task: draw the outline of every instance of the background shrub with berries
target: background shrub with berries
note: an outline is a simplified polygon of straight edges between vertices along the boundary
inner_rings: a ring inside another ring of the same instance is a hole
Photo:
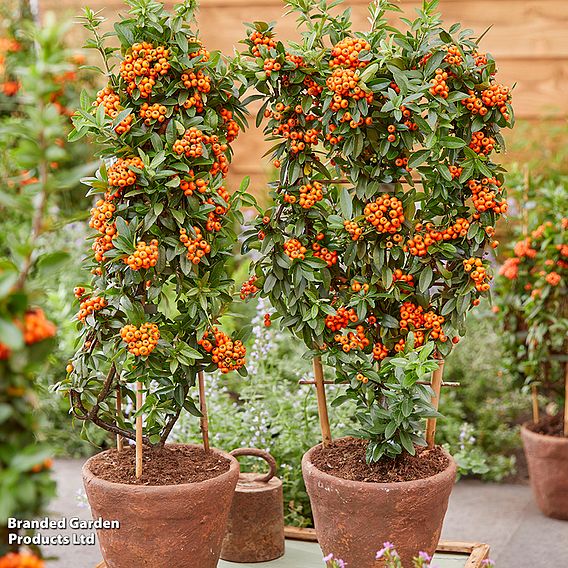
[[[50,361],[56,354],[60,334],[56,334],[55,309],[49,307],[49,295],[59,284],[70,256],[68,238],[62,238],[63,225],[77,214],[81,200],[77,193],[77,177],[87,172],[89,147],[85,145],[71,149],[64,137],[72,129],[68,108],[79,102],[79,85],[88,79],[88,73],[78,69],[80,62],[67,47],[64,38],[67,26],[48,17],[41,26],[34,22],[25,2],[5,2],[0,10],[0,79],[2,86],[0,97],[0,566],[10,566],[21,561],[40,568],[42,560],[19,552],[17,542],[9,544],[7,524],[8,517],[33,518],[43,514],[55,491],[55,484],[51,477],[51,460],[53,449],[47,444],[49,424],[43,408],[45,393],[41,384],[43,377],[49,373]]]
[[[490,292],[491,269],[487,251],[498,244],[493,239],[496,221],[507,211],[502,169],[491,157],[505,146],[499,130],[513,125],[510,90],[497,82],[495,59],[481,51],[471,32],[455,24],[445,31],[436,12],[437,1],[425,1],[416,19],[398,29],[387,26],[386,11],[399,9],[385,0],[370,4],[370,31],[352,32],[349,11],[337,12],[336,2],[291,0],[285,3],[297,15],[302,41],[284,46],[270,23],[251,23],[240,60],[242,80],[259,91],[255,98],[262,102],[257,122],[265,121],[265,136],[274,143],[271,152],[280,177],[273,187],[274,203],[245,235],[245,249],[261,251],[254,265],[254,286],[269,297],[283,326],[302,338],[315,357],[321,355],[336,371],[336,381],[350,384],[334,404],[353,398],[359,402],[360,436],[369,439],[368,460],[414,451],[414,444],[422,444],[420,419],[431,414],[428,386],[419,384],[465,331],[465,314]]]
[[[527,187],[525,199],[520,203],[527,213],[518,233],[518,241],[512,244],[508,256],[501,267],[496,282],[496,303],[493,309],[497,315],[501,332],[508,354],[507,365],[519,388],[532,387],[534,418],[538,422],[538,401],[536,396],[539,392],[546,402],[553,405],[551,409],[553,414],[565,396],[564,382],[568,357],[568,311],[567,290],[568,264],[568,219],[563,215],[568,205],[564,186],[543,185],[536,183]],[[558,425],[562,422],[559,416]]]
[[[101,144],[104,163],[94,177],[85,180],[96,201],[91,211],[92,251],[84,264],[93,274],[91,281],[76,286],[80,346],[68,367],[68,377],[59,387],[70,394],[74,416],[131,440],[135,438],[131,413],[124,416],[114,410],[118,399],[134,401],[134,383],[142,384],[147,397],[138,415],[145,415],[144,444],[164,444],[182,409],[200,415],[190,390],[200,370],[244,373],[245,349],[239,337],[231,338],[220,329],[219,320],[231,302],[233,285],[228,266],[236,239],[234,225],[243,220],[238,208],[247,200],[245,182],[237,193],[230,194],[224,184],[232,154],[230,144],[240,132],[244,111],[228,65],[217,52],[209,53],[193,32],[194,3],[189,0],[176,5],[174,13],[167,12],[161,3],[150,0],[129,0],[130,13],[114,26],[120,48],[107,47],[99,31],[103,19],[87,9],[84,24],[93,35],[87,44],[101,53],[108,85],[99,92],[94,102],[84,95],[74,119],[76,130],[71,136],[72,141],[90,135]]]

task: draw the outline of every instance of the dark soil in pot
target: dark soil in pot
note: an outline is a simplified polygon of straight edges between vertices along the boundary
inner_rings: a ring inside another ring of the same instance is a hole
[[[365,459],[366,442],[350,438],[343,438],[334,442],[329,449],[316,446],[306,453],[302,461],[303,475],[312,506],[317,536],[324,555],[332,554],[350,566],[358,568],[382,568],[385,561],[374,557],[385,541],[394,542],[405,566],[412,564],[412,558],[422,551],[433,554],[437,546],[450,494],[456,477],[456,463],[441,447],[430,451],[421,449],[414,458],[408,456],[393,460],[383,460],[374,466],[367,466]],[[387,478],[388,482],[374,481]]]
[[[144,448],[143,459],[143,476],[138,480],[135,475],[135,449],[129,447],[120,452],[113,450],[101,453],[94,457],[90,464],[90,470],[98,478],[115,483],[158,486],[183,484],[199,482],[214,478],[230,469],[231,462],[226,458],[216,453],[204,451],[201,447],[189,446],[166,446],[162,448]]]
[[[367,464],[365,457],[368,441],[354,438],[343,438],[333,442],[325,448],[319,446],[313,455],[312,463],[321,471],[342,479],[365,482],[387,483],[409,481],[431,477],[448,468],[449,460],[446,453],[438,446],[432,450],[425,448],[418,448],[415,457],[405,453],[394,459],[385,459],[373,464]]]
[[[530,422],[525,425],[527,429],[538,434],[549,436],[564,437],[564,431],[563,414],[558,414],[553,416],[544,416],[539,422],[535,423]]]

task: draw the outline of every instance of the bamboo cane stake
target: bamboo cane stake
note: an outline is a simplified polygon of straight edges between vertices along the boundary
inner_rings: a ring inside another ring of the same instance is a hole
[[[326,447],[332,440],[327,405],[326,399],[325,384],[322,365],[321,358],[318,356],[313,358],[313,366],[317,397],[318,409],[323,446]]]
[[[437,369],[433,372],[432,377],[431,386],[434,392],[431,401],[433,406],[436,411],[438,410],[443,374],[444,362],[443,360],[439,360]],[[427,420],[426,433],[426,439],[429,449],[433,449],[435,445],[435,439],[437,418],[430,418]]]
[[[533,384],[531,387],[532,410],[533,420],[534,425],[539,422],[540,418],[539,406],[538,401],[538,391],[537,386]]]
[[[568,438],[568,360],[565,364],[565,390],[564,411],[564,436]]]
[[[136,418],[136,478],[141,478],[143,471],[143,421],[142,416],[140,413]],[[142,382],[137,381],[136,386],[136,407],[138,412],[140,411],[143,405]]]
[[[121,387],[117,385],[116,396],[116,408],[117,422],[122,416],[122,396]],[[122,451],[124,446],[124,442],[123,437],[119,434],[117,434],[116,439],[116,443],[118,452]]]
[[[209,452],[210,448],[209,439],[209,427],[205,391],[205,382],[203,370],[198,372],[199,396],[201,417],[200,422],[201,433],[202,433],[203,446],[206,452]]]

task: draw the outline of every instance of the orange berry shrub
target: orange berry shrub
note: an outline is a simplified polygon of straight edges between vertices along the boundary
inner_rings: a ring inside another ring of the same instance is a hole
[[[90,223],[93,232],[92,251],[84,265],[93,274],[90,283],[76,288],[80,343],[61,388],[70,394],[74,416],[132,440],[136,437],[129,418],[119,419],[109,403],[119,391],[125,399],[134,399],[134,382],[142,382],[146,393],[144,408],[146,445],[164,444],[183,408],[199,416],[191,391],[199,371],[245,372],[245,349],[240,338],[222,332],[219,320],[232,300],[233,285],[228,266],[236,240],[234,225],[242,222],[240,204],[248,199],[245,184],[232,195],[225,186],[232,155],[231,144],[239,132],[244,114],[239,90],[234,87],[230,68],[218,52],[207,52],[193,29],[193,1],[181,2],[171,14],[153,0],[129,0],[130,15],[115,25],[119,49],[107,47],[98,31],[103,20],[87,9],[84,24],[93,36],[88,45],[99,50],[104,58],[106,86],[93,102],[84,95],[81,109],[75,114],[73,140],[90,134],[101,145],[104,162],[95,177],[85,180],[94,199]]]
[[[568,360],[568,219],[561,216],[566,210],[566,193],[558,200],[552,200],[547,190],[538,192],[538,200],[550,206],[544,215],[536,215],[519,237],[500,269],[496,284],[496,302],[494,308],[500,325],[505,349],[507,366],[517,381],[519,387],[536,386],[542,395],[552,402],[559,403],[564,395],[565,366]]]
[[[288,0],[287,5],[297,15],[303,41],[286,46],[278,40],[273,25],[257,22],[249,27],[245,52],[240,55],[242,74],[262,104],[257,123],[264,121],[266,139],[273,143],[271,152],[280,177],[273,187],[273,204],[246,233],[245,250],[258,250],[261,256],[254,264],[255,287],[272,302],[283,325],[305,341],[307,347],[335,368],[337,381],[350,385],[335,403],[354,398],[360,402],[361,437],[372,439],[367,457],[373,461],[405,451],[414,453],[414,444],[421,442],[420,418],[431,415],[428,388],[416,383],[438,365],[434,359],[446,357],[465,330],[465,314],[490,292],[491,269],[487,251],[493,246],[494,225],[506,211],[503,170],[491,157],[504,147],[500,130],[513,124],[509,89],[497,85],[495,62],[458,23],[447,31],[441,27],[436,1],[426,1],[416,19],[401,30],[387,26],[386,11],[398,9],[387,1],[370,5],[370,30],[363,32],[352,31],[348,11],[336,13],[327,1]],[[482,105],[467,102],[474,93]]]

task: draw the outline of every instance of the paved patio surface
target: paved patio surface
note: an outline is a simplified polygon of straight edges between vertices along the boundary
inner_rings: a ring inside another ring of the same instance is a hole
[[[490,544],[492,551],[491,555],[498,568],[564,568],[568,566],[568,523],[547,518],[541,515],[533,501],[529,487],[524,485],[486,484],[475,481],[461,481],[454,488],[442,536],[443,540],[484,542]],[[52,503],[52,518],[60,517],[90,519],[89,509],[78,507],[77,492],[81,491],[81,462],[74,460],[58,460],[54,466],[59,492],[58,498]],[[59,558],[49,563],[49,568],[93,568],[101,558],[97,546],[70,545],[45,547],[46,553]],[[69,535],[75,533],[88,535],[91,531],[66,531]]]

